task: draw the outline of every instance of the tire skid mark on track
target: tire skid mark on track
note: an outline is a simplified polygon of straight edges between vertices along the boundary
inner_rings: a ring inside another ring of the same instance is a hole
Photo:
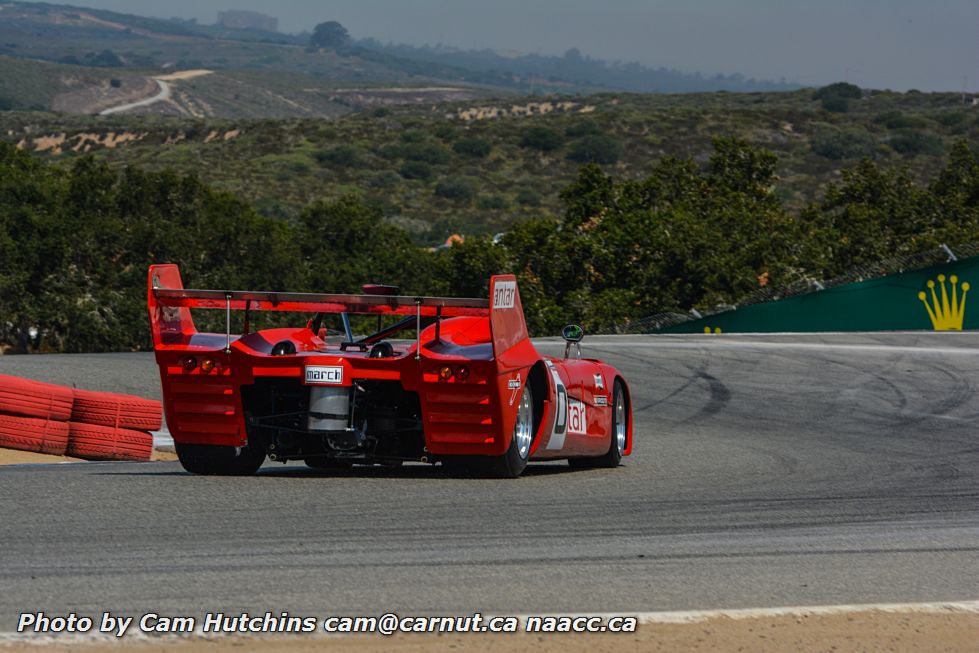
[[[731,399],[731,393],[725,384],[716,377],[704,371],[700,371],[697,376],[698,379],[706,382],[709,393],[709,397],[707,403],[700,410],[697,414],[685,421],[698,421],[705,418],[713,416],[723,411]]]
[[[663,397],[638,407],[633,407],[633,414],[643,413],[676,397],[692,387],[697,386],[699,381],[703,379],[709,364],[706,359],[696,366],[687,364],[682,365],[691,373],[683,377],[683,383],[673,389]],[[652,368],[661,365],[661,361],[632,354],[626,360],[643,364],[640,370]],[[619,353],[610,350],[593,347],[592,351],[604,356]]]

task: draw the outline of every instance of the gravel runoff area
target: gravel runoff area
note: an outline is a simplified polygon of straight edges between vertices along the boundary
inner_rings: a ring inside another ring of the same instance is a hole
[[[51,464],[64,463],[87,462],[81,459],[67,456],[58,456],[12,449],[0,448],[0,466],[9,465],[36,464]],[[176,454],[171,451],[154,450],[151,461],[171,461],[176,460]]]
[[[312,653],[326,650],[332,653],[361,653],[372,651],[415,653],[467,651],[505,653],[533,650],[545,653],[610,653],[690,651],[776,653],[788,651],[830,651],[837,653],[872,651],[974,653],[979,627],[979,605],[969,610],[930,605],[923,610],[904,608],[897,611],[856,609],[842,612],[808,613],[804,610],[777,616],[717,616],[693,619],[682,623],[658,622],[641,624],[634,634],[486,634],[398,635],[387,637],[376,635],[333,636],[311,635],[185,637],[170,636],[124,640],[127,648],[142,653],[170,652],[185,653],[239,653],[251,651],[280,651],[284,653]],[[121,641],[111,640],[65,642],[52,639],[39,646],[37,642],[0,641],[0,651],[114,653],[120,650]]]

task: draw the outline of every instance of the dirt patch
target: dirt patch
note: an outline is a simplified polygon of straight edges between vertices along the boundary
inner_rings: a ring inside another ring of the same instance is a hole
[[[591,105],[581,105],[575,102],[566,101],[562,102],[548,102],[533,102],[523,105],[474,107],[457,111],[453,113],[446,114],[447,118],[468,121],[474,121],[510,117],[522,117],[544,115],[551,113],[590,113],[595,111],[595,107]]]
[[[205,69],[194,69],[190,70],[185,70],[167,74],[154,76],[155,79],[166,81],[176,81],[190,79],[206,75],[213,74],[214,71]]]
[[[85,462],[81,459],[65,456],[57,456],[24,451],[12,449],[0,448],[0,466],[6,465],[29,464],[47,464],[67,462]],[[176,454],[172,452],[154,450],[150,461],[173,461],[177,459]]]
[[[931,652],[975,652],[976,634],[979,630],[979,614],[958,612],[936,613],[863,611],[852,613],[821,615],[793,615],[734,619],[725,617],[687,623],[649,623],[641,625],[634,634],[533,634],[397,635],[390,637],[371,635],[348,636],[286,635],[260,637],[164,638],[126,638],[127,647],[146,652],[173,651],[184,653],[240,653],[246,651],[279,651],[285,653],[312,653],[318,651],[361,653],[369,651],[390,651],[398,653],[446,653],[462,651],[505,653],[533,650],[545,653],[601,653],[703,651],[749,651],[761,653],[792,651],[832,651],[839,653],[862,651]],[[114,640],[87,643],[53,644],[45,647],[46,651],[76,651],[84,653],[116,652],[120,644]],[[35,644],[15,644],[2,650],[38,651]]]
[[[19,149],[31,148],[36,153],[48,153],[56,155],[68,150],[79,152],[88,152],[94,147],[102,147],[108,149],[113,149],[128,142],[135,142],[143,139],[147,136],[147,132],[124,132],[109,132],[105,134],[94,133],[81,133],[69,136],[63,133],[39,136],[32,139],[23,139],[15,146]]]
[[[0,448],[0,465],[35,464],[47,464],[65,462],[81,462],[81,459],[64,456],[57,456],[24,451],[12,449]]]
[[[61,147],[65,142],[67,138],[65,132],[57,135],[44,136],[38,137],[33,140],[34,152],[44,152],[50,150],[55,154],[61,153]]]

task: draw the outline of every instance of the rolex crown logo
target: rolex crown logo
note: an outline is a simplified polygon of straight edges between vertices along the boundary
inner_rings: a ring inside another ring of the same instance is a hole
[[[918,293],[918,298],[923,302],[935,331],[962,330],[966,300],[966,295],[970,288],[970,284],[966,282],[961,283],[961,299],[958,295],[958,278],[954,274],[949,277],[951,288],[951,297],[948,292],[945,275],[941,274],[936,277],[941,287],[941,300],[936,292],[934,280],[928,280],[927,285],[930,292],[931,305],[928,301],[928,293],[922,291]]]

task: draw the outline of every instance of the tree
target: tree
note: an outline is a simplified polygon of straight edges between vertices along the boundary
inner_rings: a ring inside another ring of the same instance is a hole
[[[803,218],[808,237],[804,241],[820,244],[822,251],[810,260],[809,267],[817,272],[816,276],[827,278],[836,276],[857,266],[874,263],[894,256],[916,252],[925,247],[937,246],[936,230],[941,224],[941,216],[932,196],[914,184],[907,169],[887,170],[866,159],[851,169],[842,171],[842,183],[829,185],[822,203],[804,213]]]
[[[433,284],[433,268],[428,263],[428,253],[413,244],[405,231],[385,221],[381,212],[375,208],[367,206],[356,197],[346,196],[335,202],[318,202],[306,209],[300,217],[300,231],[298,240],[301,244],[302,258],[308,272],[308,290],[319,292],[359,292],[361,284],[374,282],[398,285],[404,293],[422,293]]]
[[[320,48],[331,49],[337,49],[346,46],[350,40],[349,32],[338,21],[328,21],[316,25],[310,39],[310,45]]]
[[[856,85],[845,82],[837,82],[817,89],[813,94],[813,99],[820,99],[832,96],[850,99],[861,99],[862,95],[861,89]]]
[[[820,88],[815,91],[812,96],[814,100],[821,100],[821,104],[824,109],[830,112],[841,113],[846,113],[849,109],[849,100],[858,100],[862,98],[862,91],[858,86],[844,82],[838,82]]]
[[[582,163],[597,163],[606,164],[615,163],[618,159],[620,148],[619,143],[613,138],[603,134],[596,134],[583,137],[572,144],[567,155],[570,160]]]

